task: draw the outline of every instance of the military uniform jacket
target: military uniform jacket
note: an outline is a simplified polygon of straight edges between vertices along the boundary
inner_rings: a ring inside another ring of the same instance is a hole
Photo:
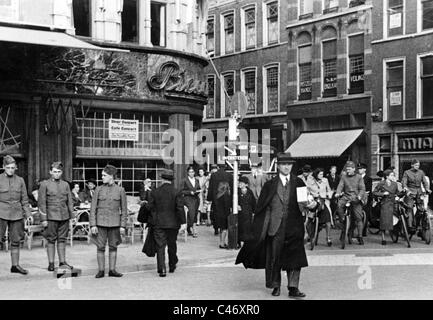
[[[124,188],[115,184],[111,185],[105,184],[96,188],[94,196],[92,200],[90,215],[89,219],[91,227],[97,226],[104,227],[126,227],[127,219],[127,203],[126,194]]]
[[[25,214],[27,218],[31,215],[29,205],[26,187],[23,178],[16,175],[9,177],[3,172],[0,176],[0,218],[6,220],[13,221],[17,221],[23,219]]]
[[[49,179],[42,182],[39,189],[39,194],[38,205],[42,221],[50,220],[51,221],[65,221],[74,218],[73,203],[72,197],[69,185],[66,181],[60,180]]]

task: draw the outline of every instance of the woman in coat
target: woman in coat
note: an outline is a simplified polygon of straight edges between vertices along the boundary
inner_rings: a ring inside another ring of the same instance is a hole
[[[184,198],[184,205],[188,208],[187,221],[187,226],[188,234],[197,239],[196,225],[198,210],[200,202],[199,195],[201,191],[199,181],[195,177],[195,170],[191,165],[187,170],[188,177],[183,180],[181,193]]]
[[[240,246],[247,240],[248,240],[252,237],[251,232],[253,217],[254,211],[255,213],[256,201],[252,190],[248,188],[249,179],[243,176],[239,178],[238,202],[240,209],[239,207],[238,220],[238,242]]]
[[[222,181],[218,184],[217,191],[215,197],[215,205],[214,209],[215,213],[215,226],[219,231],[220,239],[219,248],[224,249],[228,249],[228,239],[227,235],[228,229],[228,218],[230,214],[232,206],[232,199],[231,195],[230,186],[228,182]]]
[[[199,201],[200,199],[198,211],[197,224],[200,225],[205,219],[206,212],[205,199],[206,201],[207,178],[205,175],[205,171],[203,168],[199,168],[197,180],[199,181],[199,186],[202,191],[199,195]]]
[[[320,168],[316,168],[312,174],[313,178],[309,185],[309,189],[310,193],[318,203],[318,211],[319,225],[325,225],[326,231],[327,246],[332,246],[332,242],[330,238],[331,222],[331,213],[329,205],[331,204],[329,202],[332,197],[332,191],[326,178],[324,178],[324,169]],[[313,241],[313,239],[310,240]]]
[[[386,245],[385,235],[385,231],[391,232],[393,229],[393,216],[395,208],[395,197],[399,190],[397,182],[395,182],[395,174],[390,170],[384,170],[384,176],[385,180],[382,180],[376,187],[373,192],[373,195],[381,198],[380,205],[380,228],[382,236],[382,245]]]

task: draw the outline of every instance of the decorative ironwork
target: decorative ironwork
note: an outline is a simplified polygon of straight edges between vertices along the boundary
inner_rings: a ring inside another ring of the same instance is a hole
[[[65,101],[61,99],[56,100],[51,96],[44,98],[42,102],[43,109],[45,109],[45,117],[44,130],[45,134],[59,134],[65,130],[68,135],[77,131],[76,113],[74,105],[72,100]]]
[[[10,115],[11,109],[10,107],[0,107],[0,154],[19,152],[21,141],[19,141],[22,135],[14,135],[9,128],[8,124]],[[4,109],[7,112],[4,116]]]

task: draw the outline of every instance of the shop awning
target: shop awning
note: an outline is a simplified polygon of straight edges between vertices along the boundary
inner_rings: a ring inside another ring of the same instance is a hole
[[[37,30],[26,28],[20,28],[0,26],[0,41],[19,43],[23,43],[40,45],[64,47],[75,48],[99,50],[120,51],[126,51],[124,50],[112,49],[99,47],[88,43],[68,34],[62,32],[52,31]]]
[[[302,133],[299,137],[286,151],[291,153],[292,157],[297,158],[319,158],[338,157],[342,155],[344,151],[348,149],[362,133],[364,129],[355,129],[352,130],[320,132]]]

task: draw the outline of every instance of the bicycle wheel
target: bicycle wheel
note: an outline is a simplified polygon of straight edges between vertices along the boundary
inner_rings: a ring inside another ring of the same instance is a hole
[[[403,233],[404,233],[408,248],[412,247],[411,246],[410,241],[410,237],[408,233],[406,222],[404,217],[403,216],[401,220],[402,224],[402,229]]]
[[[431,242],[431,222],[427,212],[424,213],[425,216],[423,226],[423,236],[424,240],[428,246]]]

